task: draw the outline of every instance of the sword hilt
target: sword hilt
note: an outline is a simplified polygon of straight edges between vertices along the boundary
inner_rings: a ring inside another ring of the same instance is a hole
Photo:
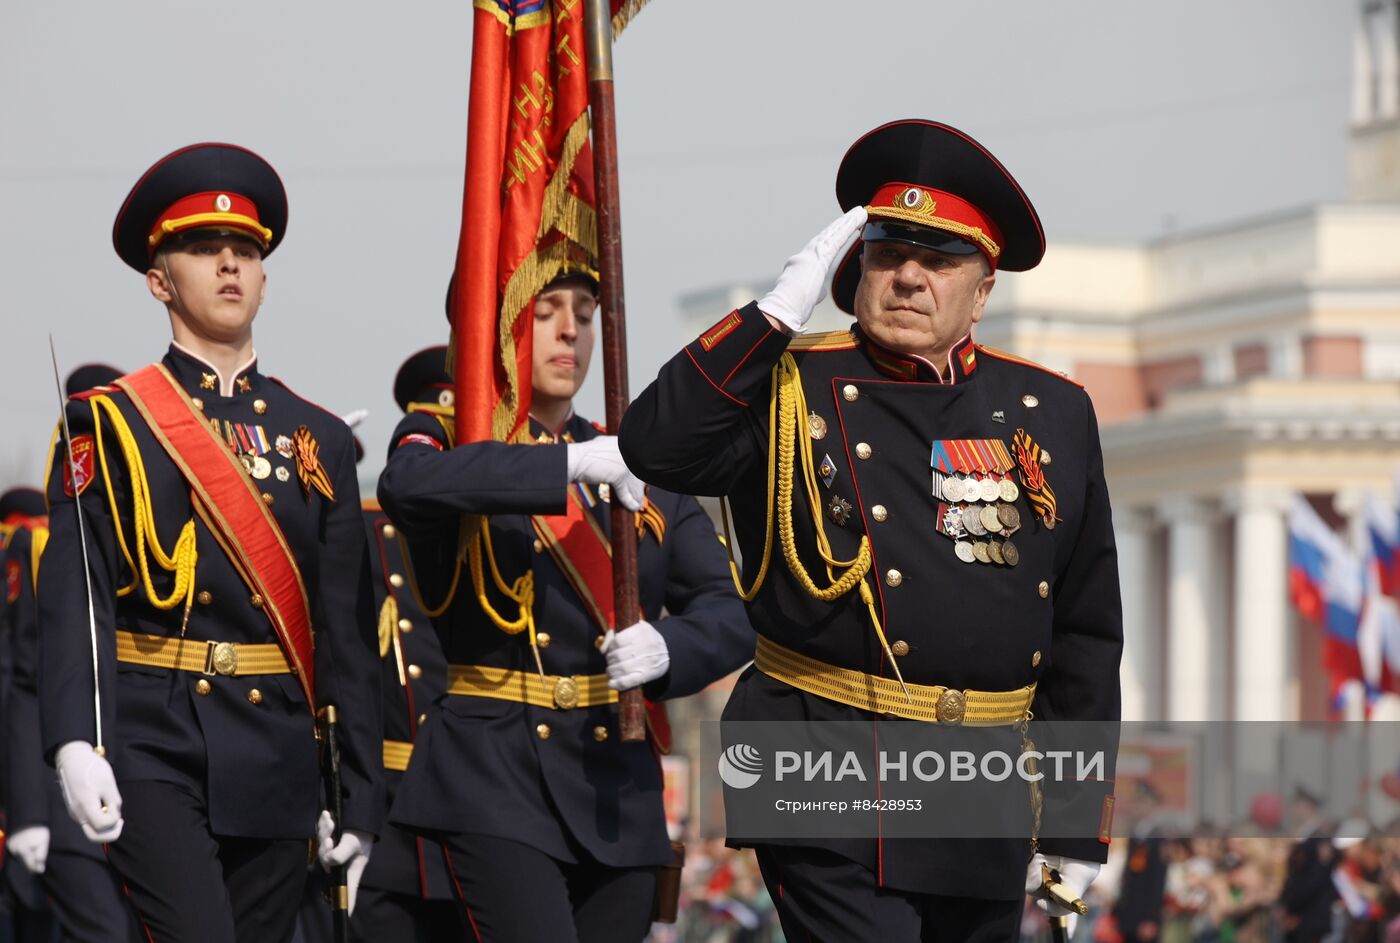
[[[1053,901],[1080,916],[1085,916],[1088,911],[1087,904],[1080,898],[1072,893],[1061,881],[1061,877],[1058,871],[1052,868],[1048,864],[1042,863],[1042,883],[1041,888],[1049,900]]]

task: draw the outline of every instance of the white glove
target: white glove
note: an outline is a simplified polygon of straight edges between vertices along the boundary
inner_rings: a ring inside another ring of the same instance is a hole
[[[814,308],[824,295],[827,274],[840,251],[855,233],[864,226],[868,215],[864,206],[858,206],[827,226],[800,251],[787,261],[773,289],[758,302],[759,309],[765,314],[779,321],[796,335],[803,332]]]
[[[569,480],[592,484],[608,484],[612,492],[629,511],[641,511],[645,497],[645,484],[630,472],[620,454],[616,436],[600,436],[588,441],[567,444],[567,475]]]
[[[353,913],[359,883],[372,851],[374,839],[367,833],[351,829],[344,830],[338,844],[333,839],[335,824],[330,812],[323,809],[317,823],[318,857],[322,867],[328,870],[336,866],[346,865],[349,911]]]
[[[607,630],[600,650],[606,655],[609,688],[620,691],[634,688],[660,677],[669,669],[670,659],[665,639],[657,629],[648,622],[640,621],[624,631]]]
[[[56,765],[63,797],[70,816],[80,826],[88,839],[96,843],[111,843],[119,838],[124,822],[121,816],[122,801],[111,766],[105,758],[97,754],[91,744],[81,741],[71,741],[61,745],[56,754]]]
[[[1059,872],[1060,884],[1074,896],[1082,899],[1089,886],[1096,878],[1100,869],[1100,864],[1056,855],[1047,856],[1038,852],[1031,860],[1028,868],[1025,887],[1026,893],[1036,900],[1037,906],[1051,918],[1068,916],[1067,935],[1072,939],[1078,916],[1060,904],[1050,899],[1042,891],[1042,863]]]
[[[45,826],[29,826],[10,834],[6,841],[6,849],[17,857],[28,871],[34,874],[41,874],[45,871],[50,842],[50,830]]]

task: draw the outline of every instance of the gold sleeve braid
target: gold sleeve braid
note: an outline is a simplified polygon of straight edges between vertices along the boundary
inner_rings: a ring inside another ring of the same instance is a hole
[[[858,587],[860,598],[864,602],[881,647],[902,688],[905,684],[885,635],[866,576],[874,563],[868,536],[862,535],[856,557],[849,561],[835,560],[824,526],[810,438],[796,435],[799,419],[808,413],[799,371],[792,353],[784,353],[773,371],[773,390],[770,396],[769,458],[767,477],[768,511],[763,556],[752,587],[745,591],[733,555],[727,501],[721,503],[726,548],[736,588],[745,602],[754,600],[769,570],[773,538],[775,492],[779,539],[784,559],[795,580],[808,594],[819,601],[833,602]],[[831,582],[825,587],[818,587],[798,555],[793,526],[792,509],[794,467],[799,449],[805,490],[819,552]]]
[[[148,480],[138,445],[124,417],[108,395],[96,395],[89,400],[93,409],[95,446],[114,523],[114,528],[122,555],[133,574],[131,582],[117,590],[118,597],[132,592],[139,583],[144,589],[148,600],[156,609],[169,610],[184,602],[186,621],[194,599],[197,556],[195,523],[193,517],[183,525],[172,553],[167,553],[161,545],[156,525]],[[121,526],[121,517],[112,485],[102,429],[104,414],[117,438],[118,446],[130,477],[132,497],[132,517],[136,548],[134,558]],[[174,574],[175,584],[169,595],[162,597],[155,588],[149,558],[152,554],[161,569]]]

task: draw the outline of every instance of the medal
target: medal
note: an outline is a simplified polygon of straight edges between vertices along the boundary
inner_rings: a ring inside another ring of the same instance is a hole
[[[254,456],[251,471],[252,477],[258,480],[264,480],[271,476],[272,472],[272,466],[268,459],[260,455]]]
[[[820,440],[826,437],[827,431],[827,425],[825,419],[813,411],[809,413],[807,418],[810,437],[815,440]]]
[[[978,513],[979,520],[985,530],[990,533],[997,533],[1002,529],[997,510],[994,506],[988,505],[981,508]]]
[[[978,484],[978,497],[981,501],[990,502],[997,500],[999,493],[999,487],[996,480],[989,478],[982,478]]]
[[[1010,504],[999,504],[996,509],[997,516],[1004,529],[1013,530],[1019,528],[1020,524],[1019,512],[1016,507]]]
[[[1019,551],[1012,541],[1008,539],[1002,542],[1001,551],[1003,557],[1007,565],[1014,567],[1018,565],[1019,561]]]
[[[991,563],[991,558],[988,549],[988,542],[979,540],[972,543],[972,548],[975,558],[978,562],[985,563]]]
[[[967,532],[963,522],[962,509],[955,507],[950,507],[945,510],[942,519],[942,532],[956,540],[965,536]]]
[[[284,466],[278,465],[275,470],[275,476],[279,482],[286,482],[290,480],[290,471]]]
[[[987,530],[982,526],[979,509],[973,506],[969,506],[962,509],[962,517],[964,526],[968,532],[975,536],[984,536]]]
[[[838,526],[844,527],[850,519],[852,508],[849,502],[837,495],[833,495],[827,509],[831,520]]]
[[[1002,479],[999,483],[999,495],[1001,500],[1009,503],[1015,501],[1019,495],[1019,490],[1014,482],[1010,477]]]
[[[819,476],[826,487],[830,488],[837,475],[837,469],[829,454],[823,456],[818,472]]]
[[[942,488],[942,495],[944,499],[950,502],[958,502],[964,499],[965,491],[965,485],[963,480],[950,476],[943,479]]]
[[[956,556],[962,562],[972,564],[976,559],[972,544],[963,540],[957,540],[954,547]]]
[[[997,541],[990,541],[988,544],[988,553],[992,561],[999,565],[1004,565],[1005,561],[1001,547]]]
[[[255,456],[250,453],[240,453],[238,456],[246,472],[251,475],[253,471]]]
[[[285,459],[292,459],[294,456],[292,439],[285,435],[278,435],[275,440],[275,451]]]

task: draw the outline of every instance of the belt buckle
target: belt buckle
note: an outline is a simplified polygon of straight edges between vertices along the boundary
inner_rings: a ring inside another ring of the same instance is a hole
[[[233,643],[209,641],[203,674],[210,675],[233,676],[237,670],[238,660],[238,655],[236,647]]]
[[[553,696],[555,707],[562,710],[569,710],[577,707],[580,701],[580,690],[577,681],[571,677],[558,677],[554,683]]]
[[[962,691],[951,689],[945,689],[939,697],[936,707],[936,714],[938,722],[945,725],[956,726],[961,724],[964,718],[966,710],[966,698]]]

